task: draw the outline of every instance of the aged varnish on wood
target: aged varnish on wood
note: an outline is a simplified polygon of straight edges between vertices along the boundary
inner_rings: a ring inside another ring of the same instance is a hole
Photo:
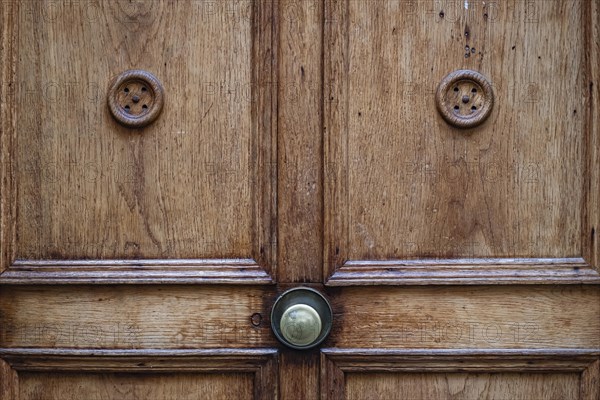
[[[82,1],[0,1],[0,400],[340,399],[563,399],[600,400],[600,268],[598,232],[600,225],[600,2],[596,0],[547,1],[405,0],[102,0]],[[271,315],[277,297],[303,286],[323,303],[281,302]],[[304,314],[315,331],[302,333]]]

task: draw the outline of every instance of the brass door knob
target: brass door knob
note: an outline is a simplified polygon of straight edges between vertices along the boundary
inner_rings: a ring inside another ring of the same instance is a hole
[[[313,308],[305,304],[296,304],[287,309],[282,316],[280,323],[280,329],[283,336],[287,341],[298,346],[305,346],[314,342],[318,337],[321,331],[322,326],[321,319],[317,311]]]
[[[296,349],[308,349],[317,346],[324,341],[331,329],[332,323],[332,311],[329,303],[322,294],[312,288],[301,287],[289,290],[284,293],[276,300],[271,313],[271,326],[276,337],[287,346]]]

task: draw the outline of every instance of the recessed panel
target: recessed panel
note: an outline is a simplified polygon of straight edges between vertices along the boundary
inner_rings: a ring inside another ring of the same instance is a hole
[[[359,373],[352,373],[346,374],[346,398],[350,400],[383,399],[402,399],[421,400],[458,398],[466,400],[474,399],[502,399],[521,400],[544,399],[548,400],[571,399],[579,398],[580,373],[512,373]]]
[[[240,399],[253,399],[253,384],[254,376],[250,374],[195,374],[187,373],[153,374],[119,373],[54,373],[20,372],[19,377],[19,399],[24,400],[134,400],[140,399],[153,400],[162,400],[171,399],[184,400],[217,399],[228,400],[233,398]]]
[[[583,2],[514,1],[495,5],[493,20],[485,17],[481,2],[472,5],[475,9],[450,9],[442,19],[445,2],[428,4],[387,1],[349,1],[348,132],[338,132],[348,139],[349,259],[432,257],[573,257],[581,255],[580,233],[584,164],[585,125],[588,85],[585,75]],[[434,90],[447,74],[457,69],[472,69],[481,73],[491,82],[496,99],[488,122],[471,130],[456,128],[441,119],[436,108]],[[535,22],[526,20],[532,4],[538,18]],[[436,7],[436,13],[424,14],[427,9]]]
[[[326,346],[339,348],[436,349],[452,349],[476,348],[480,349],[575,348],[598,348],[600,344],[600,291],[594,286],[558,286],[552,287],[536,286],[509,286],[502,285],[457,287],[437,286],[396,288],[392,287],[367,287],[345,288],[331,298],[332,308],[343,311],[336,315],[331,335],[332,341],[326,342]]]
[[[0,348],[81,348],[144,349],[257,348],[272,346],[276,343],[268,322],[268,309],[264,302],[273,298],[275,294],[271,291],[255,287],[219,286],[171,286],[167,289],[158,285],[142,286],[119,285],[103,287],[78,286],[65,290],[65,286],[5,286],[0,291],[0,303],[4,304],[0,326]]]
[[[589,49],[592,45],[590,2],[576,0],[560,2],[537,1],[477,2],[469,1],[429,2],[328,0],[325,29],[325,186],[326,266],[333,275],[330,285],[367,284],[375,280],[402,283],[463,283],[467,281],[556,282],[599,281],[593,260],[595,246],[596,196],[591,192],[596,168],[591,144],[597,134],[592,122]],[[417,259],[422,265],[409,264]],[[386,266],[376,261],[390,261]]]
[[[261,98],[254,83],[262,72],[269,74],[255,58],[262,51],[257,41],[270,41],[270,36],[260,36],[252,27],[256,9],[267,15],[267,6],[250,1],[218,3],[192,1],[112,2],[59,2],[25,1],[14,7],[18,55],[15,68],[15,128],[16,146],[14,153],[17,210],[15,259],[256,258],[254,250],[262,209],[254,187],[261,181],[256,146],[267,133],[260,128],[254,115]],[[113,77],[129,69],[141,69],[152,73],[164,87],[164,106],[159,117],[147,127],[132,129],[121,126],[111,115],[107,106],[108,91]]]

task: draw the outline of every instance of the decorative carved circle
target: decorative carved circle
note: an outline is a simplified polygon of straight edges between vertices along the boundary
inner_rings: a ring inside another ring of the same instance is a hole
[[[458,70],[449,74],[443,79],[438,87],[436,94],[436,107],[444,119],[451,125],[461,128],[473,128],[484,122],[491,112],[494,104],[494,97],[492,87],[488,80],[481,74],[475,71],[469,70]]]
[[[129,70],[120,74],[113,79],[110,85],[107,102],[112,115],[119,123],[128,128],[140,128],[148,125],[156,120],[160,114],[162,110],[164,102],[164,91],[162,86],[156,77],[152,74],[146,71],[140,70]]]

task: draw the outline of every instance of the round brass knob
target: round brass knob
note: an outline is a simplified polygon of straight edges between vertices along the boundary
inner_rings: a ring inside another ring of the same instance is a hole
[[[287,341],[297,346],[305,346],[315,341],[318,337],[321,331],[322,326],[320,316],[314,308],[304,304],[296,304],[286,310],[282,316],[280,324],[280,328],[283,336]]]
[[[284,293],[276,300],[271,313],[271,326],[276,337],[287,346],[296,349],[307,349],[315,347],[325,340],[331,330],[333,314],[329,303],[322,294],[311,288],[302,287],[289,290]]]

